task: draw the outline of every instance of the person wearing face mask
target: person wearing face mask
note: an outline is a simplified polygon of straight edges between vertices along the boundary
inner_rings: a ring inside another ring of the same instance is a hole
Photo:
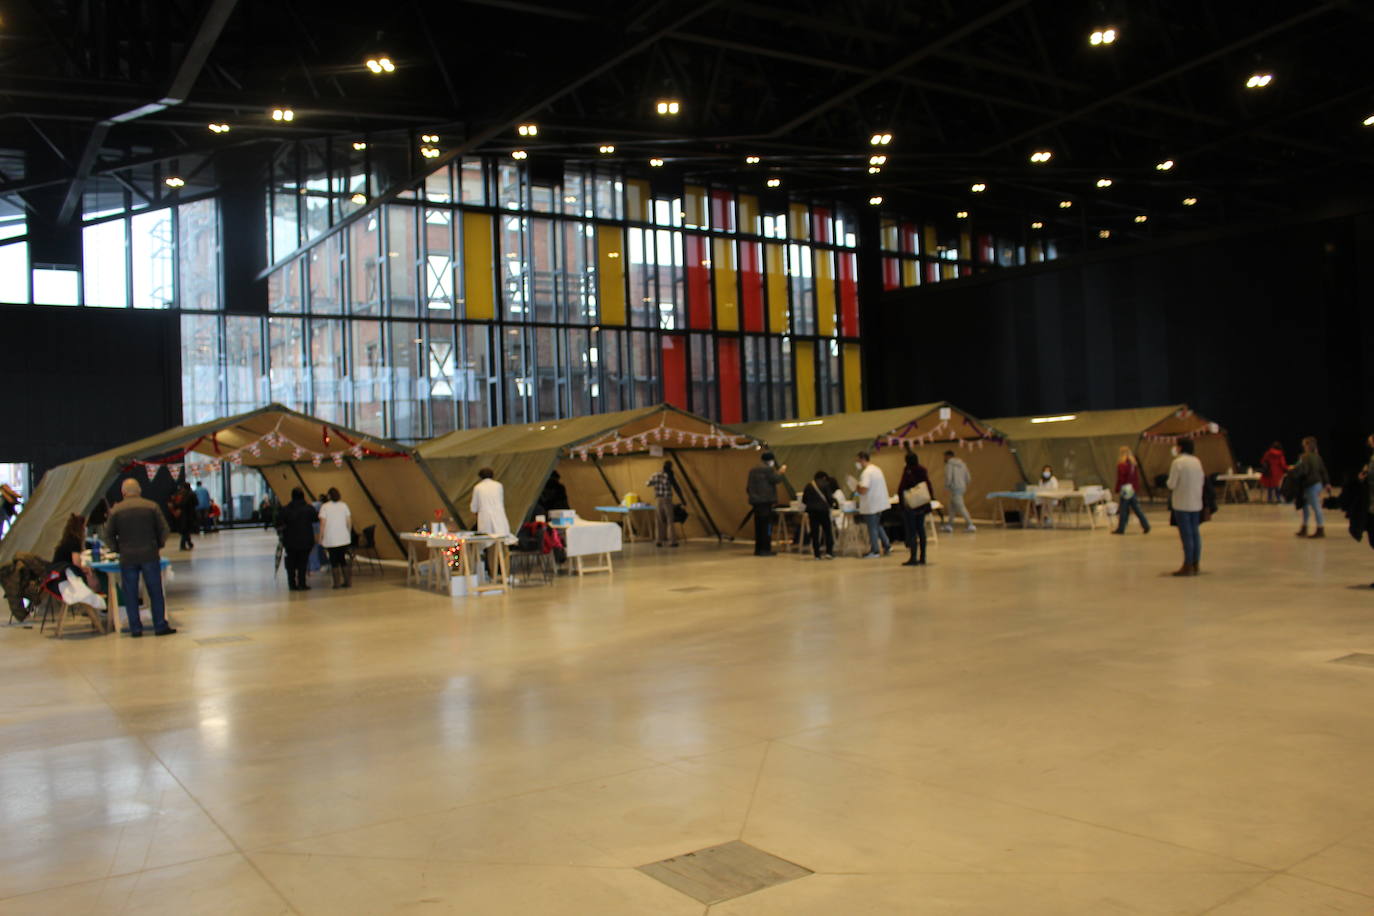
[[[1053,469],[1050,465],[1046,465],[1042,468],[1040,481],[1036,485],[1037,490],[1043,492],[1057,492],[1060,488],[1059,482],[1054,475]],[[1036,499],[1036,507],[1041,519],[1042,527],[1053,527],[1053,511],[1056,501],[1048,499]]]
[[[881,524],[881,514],[890,507],[890,496],[883,471],[872,463],[868,452],[858,452],[855,467],[860,473],[857,487],[858,499],[858,513],[864,520],[868,528],[870,551],[863,558],[874,558],[888,555],[891,550],[890,539]]]
[[[771,531],[774,515],[774,507],[777,501],[777,486],[783,482],[786,466],[778,467],[774,454],[770,450],[761,454],[761,463],[750,470],[747,480],[746,491],[754,517],[755,537],[754,556],[774,556],[771,546]]]

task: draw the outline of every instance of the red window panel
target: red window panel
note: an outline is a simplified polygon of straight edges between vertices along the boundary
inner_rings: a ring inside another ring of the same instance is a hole
[[[901,271],[900,260],[896,258],[883,258],[883,282],[884,290],[893,290],[901,287]]]
[[[901,248],[902,252],[910,254],[919,254],[920,245],[919,242],[919,231],[917,226],[912,223],[902,223],[900,228],[901,238]]]
[[[857,254],[841,252],[838,257],[838,283],[840,303],[841,335],[849,337],[859,337],[859,315],[857,291]]]
[[[821,243],[832,243],[831,235],[832,231],[831,212],[830,208],[815,207],[812,212],[813,229],[812,240]]]
[[[762,271],[762,253],[761,244],[756,242],[740,241],[739,246],[739,273],[741,284],[741,298],[743,313],[743,327],[745,331],[764,332],[763,276]]]
[[[662,340],[662,357],[661,364],[663,399],[667,403],[685,410],[689,409],[686,371],[687,363],[687,340],[685,335],[663,335]]]
[[[925,279],[927,283],[937,283],[941,280],[940,265],[937,261],[925,261]]]
[[[717,340],[717,375],[720,404],[720,422],[728,424],[742,422],[741,384],[740,343],[737,338],[722,337]]]
[[[736,231],[736,213],[733,193],[729,191],[717,190],[712,190],[710,194],[711,202],[711,228],[720,231]]]
[[[688,317],[689,327],[696,329],[712,329],[711,273],[709,266],[709,251],[706,237],[687,232],[685,242],[685,259],[688,305]]]

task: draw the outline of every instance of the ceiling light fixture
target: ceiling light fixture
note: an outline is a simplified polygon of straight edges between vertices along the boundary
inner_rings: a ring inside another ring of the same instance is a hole
[[[352,203],[359,205],[363,205],[367,203],[367,199],[366,195],[360,192],[357,192],[352,195],[350,199]]]
[[[1148,216],[1144,214],[1140,214],[1134,217],[1134,222],[1139,223],[1144,223],[1148,221]]]
[[[876,195],[869,198],[869,204],[875,206],[883,204],[883,197]]]
[[[420,149],[420,154],[425,158],[436,158],[442,153],[439,149],[429,146],[422,146]]]
[[[1030,423],[1035,424],[1054,423],[1072,421],[1077,419],[1076,415],[1059,415],[1055,416],[1051,416],[1035,417],[1030,419]]]
[[[387,56],[382,55],[374,58],[370,58],[365,61],[366,68],[374,74],[393,73],[396,68],[393,61]]]
[[[613,154],[617,148],[611,144],[604,144],[599,147],[599,153],[606,155]]]
[[[875,165],[879,166],[884,165],[887,161],[887,155],[875,155],[870,157],[869,162],[870,165]]]
[[[1363,125],[1368,127],[1369,126],[1374,126],[1374,114],[1372,114],[1363,120]]]
[[[1113,180],[1109,178],[1099,178],[1096,182],[1096,187],[1100,189],[1110,188],[1113,184]]]
[[[1101,239],[1109,239],[1111,235],[1111,231],[1107,229],[1103,229],[1098,231],[1098,237]]]
[[[517,129],[519,135],[530,137],[538,135],[538,129],[537,124],[529,123],[519,125]]]
[[[1058,207],[1061,209],[1070,209],[1073,205],[1073,201],[1065,199],[1058,202]]]
[[[361,152],[367,149],[367,143],[364,141],[352,141],[352,150]]]
[[[1090,34],[1089,39],[1090,45],[1095,46],[1111,45],[1118,39],[1118,29],[1115,27],[1106,27],[1101,29],[1095,30]]]
[[[1034,230],[1038,230],[1044,228],[1044,223],[1040,221],[1035,221],[1030,224],[1030,228]]]
[[[874,146],[884,146],[889,145],[892,141],[892,133],[874,133],[870,138],[870,144]]]
[[[421,138],[421,142],[428,144],[437,143],[439,140],[439,135],[425,134]]]
[[[753,165],[761,163],[761,158],[756,155],[750,155],[745,157],[745,163],[749,165]]]
[[[981,193],[985,191],[987,187],[986,183],[979,182],[971,185],[970,190],[974,193]]]
[[[229,132],[230,127],[227,123],[215,122],[207,125],[209,130],[214,133],[220,134]]]
[[[674,99],[659,99],[656,104],[656,110],[659,115],[670,116],[679,114],[681,107],[680,101]]]
[[[289,108],[274,108],[271,112],[271,116],[272,120],[280,122],[290,122],[294,120],[295,114],[293,110]]]
[[[969,216],[969,211],[961,210],[962,211],[957,211],[955,215],[956,219],[967,219]]]
[[[659,158],[650,158],[648,164],[652,167],[662,167],[665,163],[663,159]]]
[[[1246,88],[1252,89],[1263,88],[1267,87],[1273,79],[1273,73],[1256,73],[1251,75],[1246,82]]]
[[[868,167],[868,174],[880,174],[882,170],[879,166],[873,165]]]
[[[1155,169],[1159,171],[1169,171],[1174,167],[1175,161],[1171,159],[1166,159],[1156,164]]]
[[[1030,156],[1030,162],[1042,164],[1050,161],[1053,155],[1052,151],[1048,150],[1040,150],[1033,152]]]
[[[1193,206],[1198,203],[1198,199],[1195,197],[1189,197],[1182,200],[1182,204],[1185,206]]]
[[[185,182],[182,178],[175,176],[170,176],[165,179],[164,182],[169,188],[180,188],[184,186]]]
[[[781,179],[775,177],[773,178],[769,178],[766,183],[766,186],[770,188],[775,188],[780,187],[781,183]]]
[[[528,158],[528,153],[524,150],[514,150],[511,154],[512,158],[519,160],[524,160]]]

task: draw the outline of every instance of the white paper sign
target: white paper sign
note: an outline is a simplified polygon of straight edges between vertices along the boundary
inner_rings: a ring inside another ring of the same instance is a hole
[[[940,420],[950,420],[952,415],[951,408],[946,406],[947,407],[940,407],[938,415]]]
[[[664,453],[662,447],[657,445],[651,445],[649,448],[649,454],[653,457],[662,457]]]

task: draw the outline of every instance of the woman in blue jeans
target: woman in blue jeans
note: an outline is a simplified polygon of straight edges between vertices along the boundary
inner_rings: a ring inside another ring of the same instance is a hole
[[[1119,497],[1118,508],[1118,524],[1113,534],[1124,535],[1132,511],[1138,518],[1145,534],[1150,533],[1150,525],[1140,506],[1139,499],[1140,477],[1139,466],[1129,446],[1120,446],[1117,470],[1116,491]]]
[[[931,510],[930,500],[932,489],[927,469],[921,464],[915,452],[910,451],[908,447],[903,474],[898,485],[898,500],[904,525],[906,545],[910,552],[909,559],[901,565],[926,565],[927,549],[926,517]],[[907,491],[919,488],[923,483],[925,488],[922,495],[927,501],[913,509],[907,503]]]
[[[1302,440],[1304,451],[1294,468],[1302,487],[1302,524],[1296,536],[1301,537],[1324,538],[1324,518],[1322,499],[1325,493],[1329,492],[1330,484],[1328,472],[1318,451],[1318,444],[1315,437],[1309,436]],[[1309,513],[1315,522],[1315,530],[1309,536],[1308,531]]]

